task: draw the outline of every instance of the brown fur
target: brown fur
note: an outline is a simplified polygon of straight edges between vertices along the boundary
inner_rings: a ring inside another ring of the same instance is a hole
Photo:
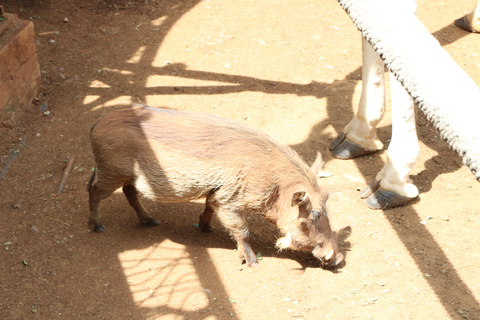
[[[253,266],[257,264],[256,257],[247,241],[249,232],[244,213],[247,209],[262,213],[266,219],[276,224],[282,233],[291,235],[291,241],[283,241],[282,249],[287,246],[293,249],[310,251],[325,264],[336,265],[343,259],[325,213],[326,192],[322,192],[318,184],[316,174],[291,148],[281,145],[266,134],[251,127],[211,115],[139,106],[134,106],[108,113],[94,125],[91,131],[91,141],[96,168],[89,185],[90,205],[89,221],[97,231],[105,231],[98,218],[99,203],[121,187],[142,223],[154,225],[159,223],[145,211],[138,197],[139,191],[147,198],[165,202],[183,202],[206,197],[206,208],[200,219],[201,228],[207,231],[213,212],[237,240],[241,259]],[[321,157],[314,167],[321,168]]]

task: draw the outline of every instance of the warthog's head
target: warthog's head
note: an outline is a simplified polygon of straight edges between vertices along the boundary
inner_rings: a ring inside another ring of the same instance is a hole
[[[328,198],[328,193],[320,188],[316,177],[323,164],[320,153],[312,167],[315,176],[311,178],[309,184],[301,184],[294,187],[288,194],[291,195],[291,200],[289,212],[290,219],[286,219],[281,228],[286,235],[277,241],[276,246],[280,250],[288,248],[294,250],[311,251],[314,256],[320,260],[322,267],[331,267],[336,266],[342,262],[344,258],[338,247],[336,235],[331,228],[329,218],[326,212],[326,202]]]
[[[288,248],[294,250],[311,251],[314,256],[320,260],[320,264],[324,267],[331,267],[336,266],[343,261],[343,254],[339,252],[335,233],[331,230],[329,219],[325,209],[325,204],[320,201],[314,206],[309,196],[306,192],[295,192],[293,197],[292,204],[292,208],[298,207],[298,217],[295,222],[292,222],[286,230],[286,236],[278,240],[276,245],[280,250]],[[322,196],[326,202],[327,194],[323,192]]]

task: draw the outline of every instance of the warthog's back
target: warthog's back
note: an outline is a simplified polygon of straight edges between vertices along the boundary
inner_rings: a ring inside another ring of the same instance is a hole
[[[145,196],[162,201],[186,201],[201,197],[213,190],[224,191],[226,196],[241,195],[254,207],[269,197],[279,180],[291,180],[294,184],[299,179],[306,180],[315,179],[312,171],[293,150],[276,142],[267,134],[248,126],[207,114],[153,108],[144,106],[134,106],[130,108],[113,111],[107,114],[92,128],[91,137],[98,173],[103,179],[121,179],[132,182]]]

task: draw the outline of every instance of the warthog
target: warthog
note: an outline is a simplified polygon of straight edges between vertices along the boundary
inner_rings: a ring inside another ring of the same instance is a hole
[[[249,231],[245,217],[246,210],[258,212],[278,227],[284,236],[276,242],[278,249],[310,250],[323,266],[336,266],[344,259],[339,251],[335,234],[331,229],[325,206],[328,194],[319,187],[316,174],[323,163],[320,155],[311,168],[290,148],[280,144],[265,133],[251,127],[212,115],[136,105],[107,113],[91,129],[91,141],[96,167],[88,188],[90,209],[89,223],[94,225],[94,231],[105,231],[99,220],[99,205],[101,200],[110,196],[117,188],[121,187],[130,204],[135,210],[141,222],[150,225],[158,225],[159,221],[148,215],[137,194],[141,193],[147,198],[165,202],[185,202],[206,197],[206,206],[199,223],[202,230],[208,230],[213,212],[237,241],[240,258],[250,266],[257,266],[256,256],[248,242]]]

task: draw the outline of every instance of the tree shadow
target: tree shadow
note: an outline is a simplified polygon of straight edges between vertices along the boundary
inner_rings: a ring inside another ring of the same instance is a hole
[[[225,232],[217,233],[212,240],[198,233],[203,242],[199,245],[198,238],[187,238],[182,236],[186,232],[198,231],[186,224],[179,226],[185,216],[177,214],[168,227],[159,226],[169,233],[156,232],[152,239],[150,229],[142,228],[124,229],[120,219],[118,230],[112,228],[104,235],[87,234],[79,236],[85,245],[94,248],[103,246],[111,249],[106,257],[102,256],[93,249],[90,256],[81,256],[77,259],[97,260],[105,270],[100,270],[96,267],[86,270],[70,265],[76,273],[63,269],[71,275],[74,283],[92,281],[91,290],[80,289],[80,299],[89,304],[87,313],[93,316],[103,316],[108,313],[111,318],[145,319],[154,314],[180,314],[188,318],[199,318],[197,311],[190,311],[183,307],[187,300],[179,303],[180,307],[171,307],[166,304],[154,308],[140,306],[133,300],[130,283],[128,269],[119,260],[118,255],[129,251],[148,249],[154,244],[161,244],[168,240],[183,245],[185,251],[180,260],[165,261],[155,256],[156,252],[146,251],[143,258],[127,262],[137,266],[152,260],[169,275],[176,266],[189,260],[202,287],[208,289],[213,282],[220,284],[214,295],[228,297],[227,289],[221,285],[220,276],[207,249],[212,247],[231,248],[225,243],[233,243]],[[176,22],[197,5],[200,1],[161,1],[156,4],[159,17],[164,17],[155,34],[155,43],[144,46],[140,61],[119,66],[104,62],[108,67],[99,67],[102,63],[90,60],[86,62],[89,68],[99,68],[99,77],[106,85],[115,86],[144,102],[148,94],[168,95],[187,94],[196,95],[223,94],[243,92],[261,92],[267,94],[292,94],[303,96],[313,95],[317,98],[327,98],[328,118],[317,123],[304,142],[291,146],[307,160],[313,160],[316,149],[322,149],[327,161],[332,158],[325,150],[333,137],[324,129],[331,124],[336,132],[341,132],[345,124],[339,120],[338,98],[327,92],[332,83],[313,82],[303,85],[293,83],[260,79],[253,77],[192,70],[185,64],[169,64],[163,67],[151,67],[151,63],[163,41]],[[385,215],[423,274],[431,273],[427,259],[443,265],[451,271],[448,278],[440,274],[425,278],[447,311],[454,315],[461,307],[478,311],[478,303],[470,290],[460,277],[440,246],[423,224],[413,224],[409,230],[395,224],[390,211],[384,211]],[[219,82],[219,85],[205,87],[191,86],[160,86],[146,88],[147,78],[150,74],[174,76],[180,78]],[[268,255],[297,260],[305,268],[316,267],[312,259],[301,253],[284,252],[278,253],[271,247],[265,245],[260,233],[256,236],[254,231],[252,246]],[[439,174],[434,159],[426,163],[426,169],[413,178],[425,191],[431,188],[431,181],[438,175],[458,169],[460,165],[442,169]],[[356,69],[349,74],[341,85],[342,94],[346,107],[341,112],[347,112],[353,117],[352,107],[353,87],[361,69]],[[85,109],[89,110],[108,101],[104,92],[111,89],[104,87],[86,87],[84,94],[99,96],[94,102],[84,104]],[[347,239],[353,230],[348,227],[339,231],[339,241],[345,255],[351,246]],[[432,141],[432,133],[427,130],[424,135],[419,134],[420,141],[436,151],[440,147]],[[418,214],[411,205],[393,210],[420,221]],[[140,46],[136,45],[114,52],[128,60]],[[356,159],[355,162],[365,180],[371,180],[373,173],[365,169],[362,159]],[[451,32],[450,26],[434,33],[444,45],[452,42],[443,34]],[[451,301],[446,289],[464,293],[464,302]],[[122,314],[126,308],[111,308],[104,306],[109,297],[118,305],[126,305],[131,315]],[[378,134],[382,141],[387,141],[392,129],[388,127],[380,127]],[[197,204],[188,204],[183,210],[191,216],[192,211],[200,213],[202,208]],[[378,155],[373,155],[370,160],[378,170],[384,163]],[[102,204],[103,211],[121,211],[126,204],[121,202],[108,209]],[[149,280],[158,280],[154,291],[166,286],[166,277],[159,280],[153,276]],[[202,317],[215,314],[210,310],[211,300],[199,310],[205,313]],[[184,279],[177,279],[167,285],[171,288],[182,285]],[[428,248],[426,256],[416,254],[419,246]],[[456,28],[454,41],[466,33]],[[85,224],[83,216],[72,220],[78,225]],[[145,264],[138,272],[147,273],[149,265]],[[230,308],[227,312],[234,319],[238,318]],[[192,259],[196,256],[207,257],[201,260]],[[141,303],[155,298],[155,293]],[[264,228],[267,224],[260,223],[259,227]],[[92,112],[96,118],[100,112]],[[168,230],[173,225],[174,231]],[[117,70],[130,72],[126,74]],[[118,242],[118,236],[123,240]]]
[[[313,89],[315,98],[327,98],[328,118],[317,123],[312,129],[308,138],[300,144],[292,145],[305,159],[313,159],[315,152],[320,148],[326,156],[327,161],[332,158],[324,151],[333,137],[325,131],[326,125],[332,125],[336,132],[341,132],[345,124],[337,120],[339,112],[337,100],[326,92],[330,86],[335,84],[313,82],[307,85],[301,85],[276,81],[265,80],[245,76],[231,75],[209,72],[189,70],[185,64],[173,64],[158,68],[151,68],[151,72],[160,75],[167,75],[183,78],[218,82],[227,84],[206,87],[188,86],[161,86],[145,88],[137,94],[141,101],[150,93],[165,95],[185,94],[198,95],[238,93],[246,91],[270,94],[295,94],[301,96],[310,95]],[[423,274],[428,274],[432,272],[425,260],[434,261],[452,271],[447,278],[440,275],[425,278],[449,314],[456,314],[457,310],[464,308],[471,310],[479,310],[479,304],[471,291],[459,275],[450,261],[434,238],[423,224],[415,224],[408,230],[402,228],[396,224],[390,210],[383,213],[396,231],[398,236]],[[427,161],[425,170],[413,177],[415,182],[419,182],[423,192],[428,191],[431,187],[431,182],[436,176],[456,170],[461,166],[456,161],[454,166],[440,168],[434,163],[438,162],[434,158]],[[353,88],[356,82],[351,80],[360,74],[360,69],[355,69],[344,81],[348,82],[339,85],[344,86],[342,93],[350,109],[342,109],[341,112],[348,112],[353,117],[352,107]],[[449,43],[464,36],[462,30],[451,31],[451,27],[446,27],[434,33],[443,45]],[[420,127],[419,132],[419,140],[430,148],[444,152],[444,148],[432,142],[432,133]],[[313,261],[300,254],[288,252],[277,256],[296,259],[305,268],[313,266]],[[413,220],[420,221],[418,214],[411,205],[392,210],[405,214]],[[350,244],[346,240],[352,229],[348,228],[339,232],[341,245],[346,253],[350,248]],[[364,168],[362,159],[354,160],[362,175],[367,180],[371,180],[374,173],[370,172]],[[465,293],[463,302],[452,301],[445,288]],[[387,141],[391,133],[391,127],[380,127],[377,132],[381,140]],[[268,254],[272,254],[267,247],[262,246],[254,235],[251,244]],[[384,163],[378,155],[373,155],[370,160],[376,168],[381,168]],[[428,248],[428,255],[418,255],[419,246]],[[90,89],[89,93],[101,96],[102,89]],[[146,63],[152,58],[153,50],[146,57]],[[455,33],[454,40],[450,37],[444,37],[448,34]],[[117,75],[115,81],[121,80],[123,76]],[[424,121],[423,115],[419,115],[420,122]],[[96,104],[104,102],[100,100]],[[177,241],[183,241],[180,237]]]
[[[454,317],[458,315],[457,310],[470,310],[469,316],[480,313],[480,305],[474,294],[456,271],[454,266],[424,224],[417,223],[423,220],[411,205],[383,211],[384,215],[388,220],[420,270],[447,312]],[[446,163],[444,154],[449,152],[454,153],[443,140],[438,138],[438,132],[422,113],[417,108],[417,127],[419,141],[431,149],[437,151],[439,155],[433,157],[425,162],[425,169],[412,177],[413,182],[419,187],[421,193],[429,191],[435,178],[444,174],[456,171],[463,166],[457,154],[451,157],[456,159]],[[333,126],[337,133],[341,133],[346,123],[337,122],[339,111],[339,101],[326,95],[327,101],[328,118],[315,125],[311,131],[308,139],[292,147],[306,158],[312,158],[312,151],[320,147],[325,150],[333,138],[324,130],[329,125]],[[347,80],[361,73],[360,67],[346,77],[347,82],[340,81],[339,96],[342,100],[342,105],[346,103],[352,108],[348,110],[342,109],[341,112],[349,112],[349,117],[342,116],[341,119],[353,119],[353,89],[355,85]],[[363,158],[353,160],[367,183],[372,180],[384,163],[378,153],[369,156],[369,162],[373,163],[377,171],[373,172],[369,171],[373,164],[366,167]],[[463,37],[469,33],[449,25],[433,33],[442,45],[447,45]],[[383,153],[387,150],[391,134],[391,125],[377,128],[377,135],[385,144]],[[416,221],[409,228],[405,228],[398,224],[393,212],[409,217],[410,221]],[[444,270],[449,270],[448,277],[437,271],[432,275],[433,270],[432,265],[441,265]],[[447,293],[451,291],[462,292],[462,301],[455,300]],[[333,159],[331,155],[325,157],[327,161]],[[420,251],[428,253],[419,256]],[[318,145],[318,141],[322,141],[322,146]],[[413,203],[420,201],[420,199],[416,199]]]

